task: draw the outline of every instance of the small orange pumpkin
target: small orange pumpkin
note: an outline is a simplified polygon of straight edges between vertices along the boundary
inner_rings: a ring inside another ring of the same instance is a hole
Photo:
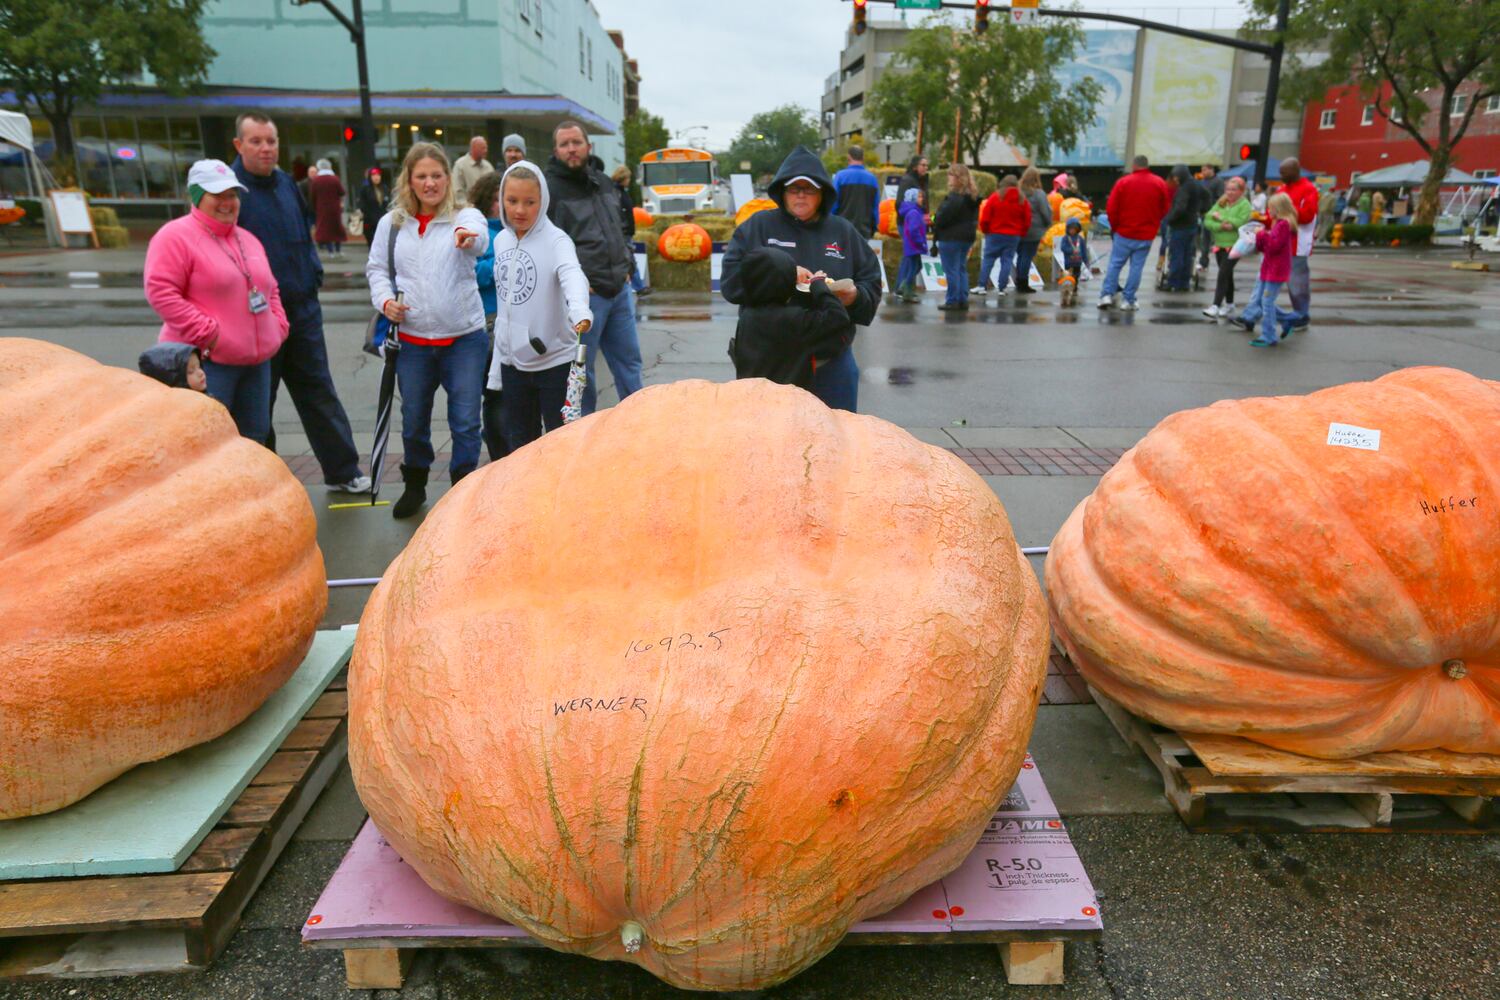
[[[755,198],[743,204],[735,214],[735,227],[742,225],[748,218],[762,211],[776,209],[778,206],[776,202],[767,198]]]
[[[326,584],[313,513],[304,489],[275,454],[240,436],[225,407],[200,393],[167,387],[133,371],[104,365],[62,347],[27,339],[0,339],[0,438],[7,458],[0,470],[0,755],[0,820],[48,812],[69,805],[132,767],[219,736],[246,718],[294,672],[308,648],[326,605]]]
[[[708,259],[712,252],[712,240],[708,232],[701,226],[694,223],[680,223],[669,227],[661,234],[658,243],[658,251],[663,259],[681,263],[691,263]]]
[[[1052,543],[1045,574],[1057,636],[1090,683],[1137,714],[1182,731],[1233,734],[1302,754],[1339,759],[1381,751],[1440,749],[1471,753],[1500,754],[1500,503],[1495,476],[1500,460],[1500,385],[1448,368],[1414,368],[1308,395],[1228,401],[1169,416],[1126,455],[1072,514]]]
[[[997,497],[962,461],[879,419],[830,409],[804,390],[750,378],[721,385],[692,380],[646,388],[471,475],[439,503],[369,598],[350,670],[350,759],[361,798],[384,836],[438,893],[509,920],[554,949],[637,963],[674,985],[699,989],[756,990],[784,980],[830,951],[853,923],[889,909],[960,864],[1020,769],[1046,670],[1046,607]]]
[[[0,208],[0,226],[12,224],[19,221],[27,215],[25,209],[15,206],[5,208]]]
[[[645,228],[654,225],[655,219],[647,210],[640,206],[633,206],[633,216],[636,226],[640,228]]]
[[[896,219],[896,203],[894,199],[887,199],[880,202],[879,207],[878,230],[881,234],[889,236],[899,236]]]

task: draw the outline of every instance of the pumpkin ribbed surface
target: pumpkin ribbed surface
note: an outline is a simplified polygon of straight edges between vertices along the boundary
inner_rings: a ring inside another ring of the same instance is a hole
[[[441,894],[509,920],[556,949],[636,962],[679,987],[751,990],[783,980],[827,953],[853,922],[888,909],[954,868],[969,852],[1020,766],[1044,678],[1048,634],[1044,601],[995,495],[957,459],[880,420],[831,410],[800,389],[747,379],[719,386],[695,380],[645,389],[470,476],[438,504],[374,592],[362,621],[351,670],[351,760],[360,796],[389,842]]]
[[[1234,734],[1314,757],[1344,758],[1379,751],[1435,749],[1500,754],[1500,434],[1500,385],[1445,368],[1415,368],[1305,396],[1229,401],[1168,417],[1130,451],[1068,519],[1052,544],[1046,570],[1054,627],[1088,682],[1140,715],[1178,730]]]
[[[130,370],[108,367],[61,347],[26,339],[0,339],[0,576],[0,820],[51,811],[75,801],[130,768],[216,737],[243,720],[289,677],[304,656],[326,604],[326,585],[311,507],[300,484],[273,453],[239,436],[225,408],[199,393],[166,387]]]

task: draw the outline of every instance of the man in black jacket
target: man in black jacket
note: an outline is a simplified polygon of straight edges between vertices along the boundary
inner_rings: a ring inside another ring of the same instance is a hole
[[[629,284],[633,256],[622,229],[619,190],[602,168],[580,123],[565,120],[554,129],[554,152],[545,170],[550,199],[548,218],[573,240],[581,268],[589,282],[593,325],[584,336],[588,380],[582,402],[583,414],[593,413],[596,407],[595,358],[602,349],[621,401],[642,387],[642,363],[635,321],[635,300]]]
[[[1167,291],[1189,291],[1198,230],[1202,227],[1202,218],[1212,206],[1207,188],[1194,177],[1189,167],[1180,163],[1172,168],[1171,178],[1177,186],[1173,201],[1165,220],[1169,258],[1167,285]]]
[[[805,147],[798,147],[785,159],[767,192],[780,208],[756,213],[736,230],[726,250],[721,270],[721,292],[728,302],[743,305],[747,291],[741,263],[750,250],[769,246],[784,250],[798,266],[799,281],[804,283],[821,271],[849,315],[846,343],[851,344],[816,369],[811,391],[831,407],[856,411],[859,371],[851,350],[856,325],[870,325],[881,297],[881,264],[868,244],[848,220],[831,213],[833,185],[820,159]]]

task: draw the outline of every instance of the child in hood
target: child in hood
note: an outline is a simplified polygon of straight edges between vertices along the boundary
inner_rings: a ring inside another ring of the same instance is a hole
[[[921,259],[927,248],[927,220],[925,210],[925,193],[919,188],[914,187],[907,190],[903,202],[898,208],[903,246],[903,257],[898,274],[896,293],[906,302],[913,303],[920,301],[915,291],[915,283],[921,272]]]
[[[175,342],[161,342],[143,352],[137,361],[140,372],[170,387],[190,389],[197,392],[207,392],[207,378],[202,366],[198,348],[190,344]]]
[[[729,353],[739,378],[763,378],[812,390],[815,370],[847,347],[851,327],[847,311],[830,288],[823,272],[809,274],[782,250],[763,246],[746,254],[740,267],[744,290],[735,338],[730,341]]]
[[[561,427],[569,370],[580,337],[592,326],[588,286],[571,238],[547,218],[549,195],[541,169],[523,159],[506,169],[500,184],[500,210],[505,229],[496,240],[494,260],[496,299],[495,344],[487,386],[502,393],[501,418],[508,447],[513,451],[538,438],[543,431]]]
[[[1065,224],[1065,233],[1056,239],[1054,246],[1054,259],[1059,286],[1062,291],[1062,305],[1073,305],[1077,298],[1078,284],[1089,271],[1092,265],[1092,258],[1082,231],[1081,221],[1077,218],[1069,218]]]

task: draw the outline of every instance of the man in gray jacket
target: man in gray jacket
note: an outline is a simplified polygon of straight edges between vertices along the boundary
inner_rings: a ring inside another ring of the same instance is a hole
[[[593,326],[584,336],[588,381],[582,402],[585,416],[596,409],[595,358],[602,349],[621,401],[642,387],[642,363],[636,327],[634,294],[629,285],[632,254],[621,227],[618,189],[593,152],[582,126],[574,121],[563,121],[554,130],[554,153],[545,170],[550,202],[546,215],[575,243],[579,263],[589,283]]]

